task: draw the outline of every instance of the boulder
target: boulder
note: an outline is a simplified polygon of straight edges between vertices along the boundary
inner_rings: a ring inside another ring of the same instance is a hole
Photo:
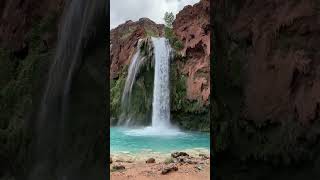
[[[171,165],[164,167],[162,170],[161,174],[168,174],[170,172],[179,170],[177,169],[179,168],[175,165]]]
[[[175,152],[171,154],[171,157],[176,158],[180,157],[181,156],[188,156],[190,155],[185,152]]]
[[[154,158],[150,158],[145,162],[148,163],[155,163],[155,159]]]
[[[121,165],[115,165],[111,168],[114,170],[124,170],[125,168],[125,166],[124,166],[120,164]]]

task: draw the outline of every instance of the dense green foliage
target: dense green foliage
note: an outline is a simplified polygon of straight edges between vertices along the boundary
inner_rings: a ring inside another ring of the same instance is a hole
[[[178,51],[184,48],[182,43],[177,37],[174,33],[173,31],[172,24],[174,21],[174,16],[172,12],[170,13],[166,12],[165,15],[164,19],[165,21],[165,26],[164,33],[165,31],[165,36],[169,41],[171,45],[174,49]]]
[[[166,12],[164,17],[165,23],[166,26],[170,28],[172,28],[172,24],[173,24],[175,18],[172,12],[168,13],[170,12]]]
[[[111,117],[117,117],[120,115],[121,107],[121,98],[122,94],[126,79],[126,75],[127,67],[126,65],[123,69],[124,70],[120,73],[119,74],[119,78],[115,80],[111,80],[110,83],[110,100],[111,98],[110,107]]]
[[[172,122],[179,125],[180,127],[191,130],[195,130],[208,131],[210,130],[209,113],[208,106],[201,104],[198,100],[191,101],[186,98],[187,96],[186,82],[187,78],[184,74],[178,74],[178,67],[176,61],[183,61],[183,59],[178,60],[179,56],[176,56],[175,60],[171,65],[170,77],[171,91],[171,106]]]
[[[123,67],[119,75],[118,79],[111,80],[110,94],[111,96],[111,116],[113,124],[118,121],[123,110],[127,116],[129,116],[134,119],[136,124],[141,124],[145,125],[150,123],[151,115],[152,101],[153,89],[154,71],[152,59],[152,53],[150,52],[150,48],[149,41],[143,41],[140,47],[140,53],[143,58],[139,59],[144,61],[140,68],[136,78],[136,80],[133,86],[132,91],[131,97],[129,101],[129,109],[122,109],[121,104],[121,100],[124,87],[127,76],[128,70],[127,66]]]

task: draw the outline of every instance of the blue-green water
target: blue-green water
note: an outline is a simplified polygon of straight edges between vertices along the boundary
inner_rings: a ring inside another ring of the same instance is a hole
[[[210,133],[190,132],[185,132],[177,131],[173,130],[171,131],[167,129],[161,130],[155,130],[150,127],[141,129],[131,129],[119,127],[110,127],[110,133],[111,153],[123,152],[134,153],[138,153],[145,150],[156,152],[166,153],[174,151],[179,151],[187,149],[201,148],[209,150],[210,146]]]

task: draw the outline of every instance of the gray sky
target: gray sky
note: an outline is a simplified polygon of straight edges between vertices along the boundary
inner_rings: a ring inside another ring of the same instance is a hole
[[[136,21],[142,17],[146,17],[152,20],[157,23],[164,23],[163,19],[165,12],[172,12],[176,14],[181,10],[182,10],[184,6],[189,5],[193,5],[201,0],[111,0],[110,5],[110,28],[112,29],[123,23],[128,20]]]

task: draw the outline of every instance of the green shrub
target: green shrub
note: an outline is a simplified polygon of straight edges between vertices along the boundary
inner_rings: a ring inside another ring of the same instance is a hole
[[[170,13],[166,12],[164,17],[165,23],[166,25],[164,30],[165,34],[165,36],[169,41],[172,48],[178,51],[182,50],[183,48],[184,47],[182,42],[178,39],[174,33],[172,28],[172,24],[174,20],[174,17],[172,13]]]

